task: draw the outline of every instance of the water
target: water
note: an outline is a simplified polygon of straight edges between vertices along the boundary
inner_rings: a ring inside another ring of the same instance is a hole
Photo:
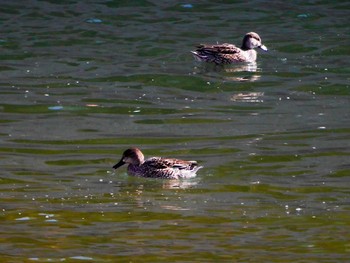
[[[267,5],[260,1],[184,3],[143,1],[78,2],[73,1],[21,1],[1,3],[1,73],[0,108],[1,114],[0,151],[1,155],[0,192],[1,201],[0,256],[2,262],[208,262],[217,260],[222,262],[346,262],[350,251],[349,180],[350,171],[349,152],[350,115],[349,106],[349,3],[341,1],[295,2],[277,2]],[[154,155],[197,160],[204,167],[195,179],[181,182],[134,178],[127,176],[124,168],[115,172],[111,169],[128,146],[139,146],[148,157]],[[240,44],[244,32],[257,31],[270,51],[259,55],[256,65],[236,65],[223,68],[195,63],[189,53],[196,43],[230,42]]]

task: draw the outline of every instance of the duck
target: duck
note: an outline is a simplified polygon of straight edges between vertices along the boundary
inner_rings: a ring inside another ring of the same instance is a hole
[[[268,51],[267,46],[263,45],[260,36],[254,32],[250,32],[246,33],[243,39],[241,48],[229,43],[220,44],[212,45],[202,44],[198,45],[196,50],[191,52],[197,61],[202,61],[214,63],[218,65],[230,64],[240,62],[255,62],[257,58],[257,53],[254,48],[258,48],[264,51]]]
[[[145,160],[143,154],[139,148],[133,147],[135,148],[130,148],[124,151],[122,157],[118,163],[113,166],[114,169],[117,169],[125,164],[128,164],[127,171],[129,175],[139,177],[155,178],[170,179],[183,179],[194,178],[198,170],[203,167],[198,165],[197,161],[188,161],[172,158],[152,157]]]

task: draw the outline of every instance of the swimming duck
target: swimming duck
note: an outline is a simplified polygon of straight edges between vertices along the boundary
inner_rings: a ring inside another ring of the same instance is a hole
[[[171,158],[153,157],[144,160],[144,156],[142,152],[137,148],[131,148],[126,150],[125,150],[121,159],[113,168],[116,169],[125,164],[128,164],[127,170],[129,174],[133,176],[144,177],[156,178],[171,179],[182,179],[191,178],[195,177],[198,170],[203,167],[198,165],[196,161],[187,161],[176,159]]]
[[[238,47],[232,44],[225,43],[223,44],[210,45],[202,44],[198,45],[196,50],[191,52],[194,56],[196,60],[201,61],[212,62],[218,65],[221,64],[229,64],[239,62],[252,62],[256,61],[257,53],[253,48],[259,48],[265,51],[269,50],[263,45],[260,37],[257,33],[249,32],[244,36],[241,48]]]

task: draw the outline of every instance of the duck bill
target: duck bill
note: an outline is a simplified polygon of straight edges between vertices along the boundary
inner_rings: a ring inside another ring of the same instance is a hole
[[[262,45],[258,47],[260,48],[260,49],[264,51],[268,51],[267,47],[264,45]]]
[[[118,163],[113,166],[114,169],[116,169],[125,164],[125,163],[122,158]]]

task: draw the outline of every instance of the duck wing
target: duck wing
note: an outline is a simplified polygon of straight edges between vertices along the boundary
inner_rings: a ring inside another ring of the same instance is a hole
[[[197,52],[201,53],[203,55],[224,54],[233,54],[238,53],[242,50],[240,48],[232,44],[225,43],[223,44],[210,45],[202,44],[198,45],[196,51]]]
[[[242,50],[238,47],[232,44],[223,43],[225,44],[210,45],[206,45],[204,44],[198,45],[196,51],[192,51],[192,53],[195,57],[197,60],[201,61],[212,62],[216,64],[229,64],[233,62],[244,61],[245,58]]]
[[[144,163],[145,165],[153,167],[155,169],[180,169],[180,170],[184,169],[188,169],[190,170],[197,166],[197,162],[195,161],[187,161],[171,158],[152,157],[152,158],[147,159]]]

